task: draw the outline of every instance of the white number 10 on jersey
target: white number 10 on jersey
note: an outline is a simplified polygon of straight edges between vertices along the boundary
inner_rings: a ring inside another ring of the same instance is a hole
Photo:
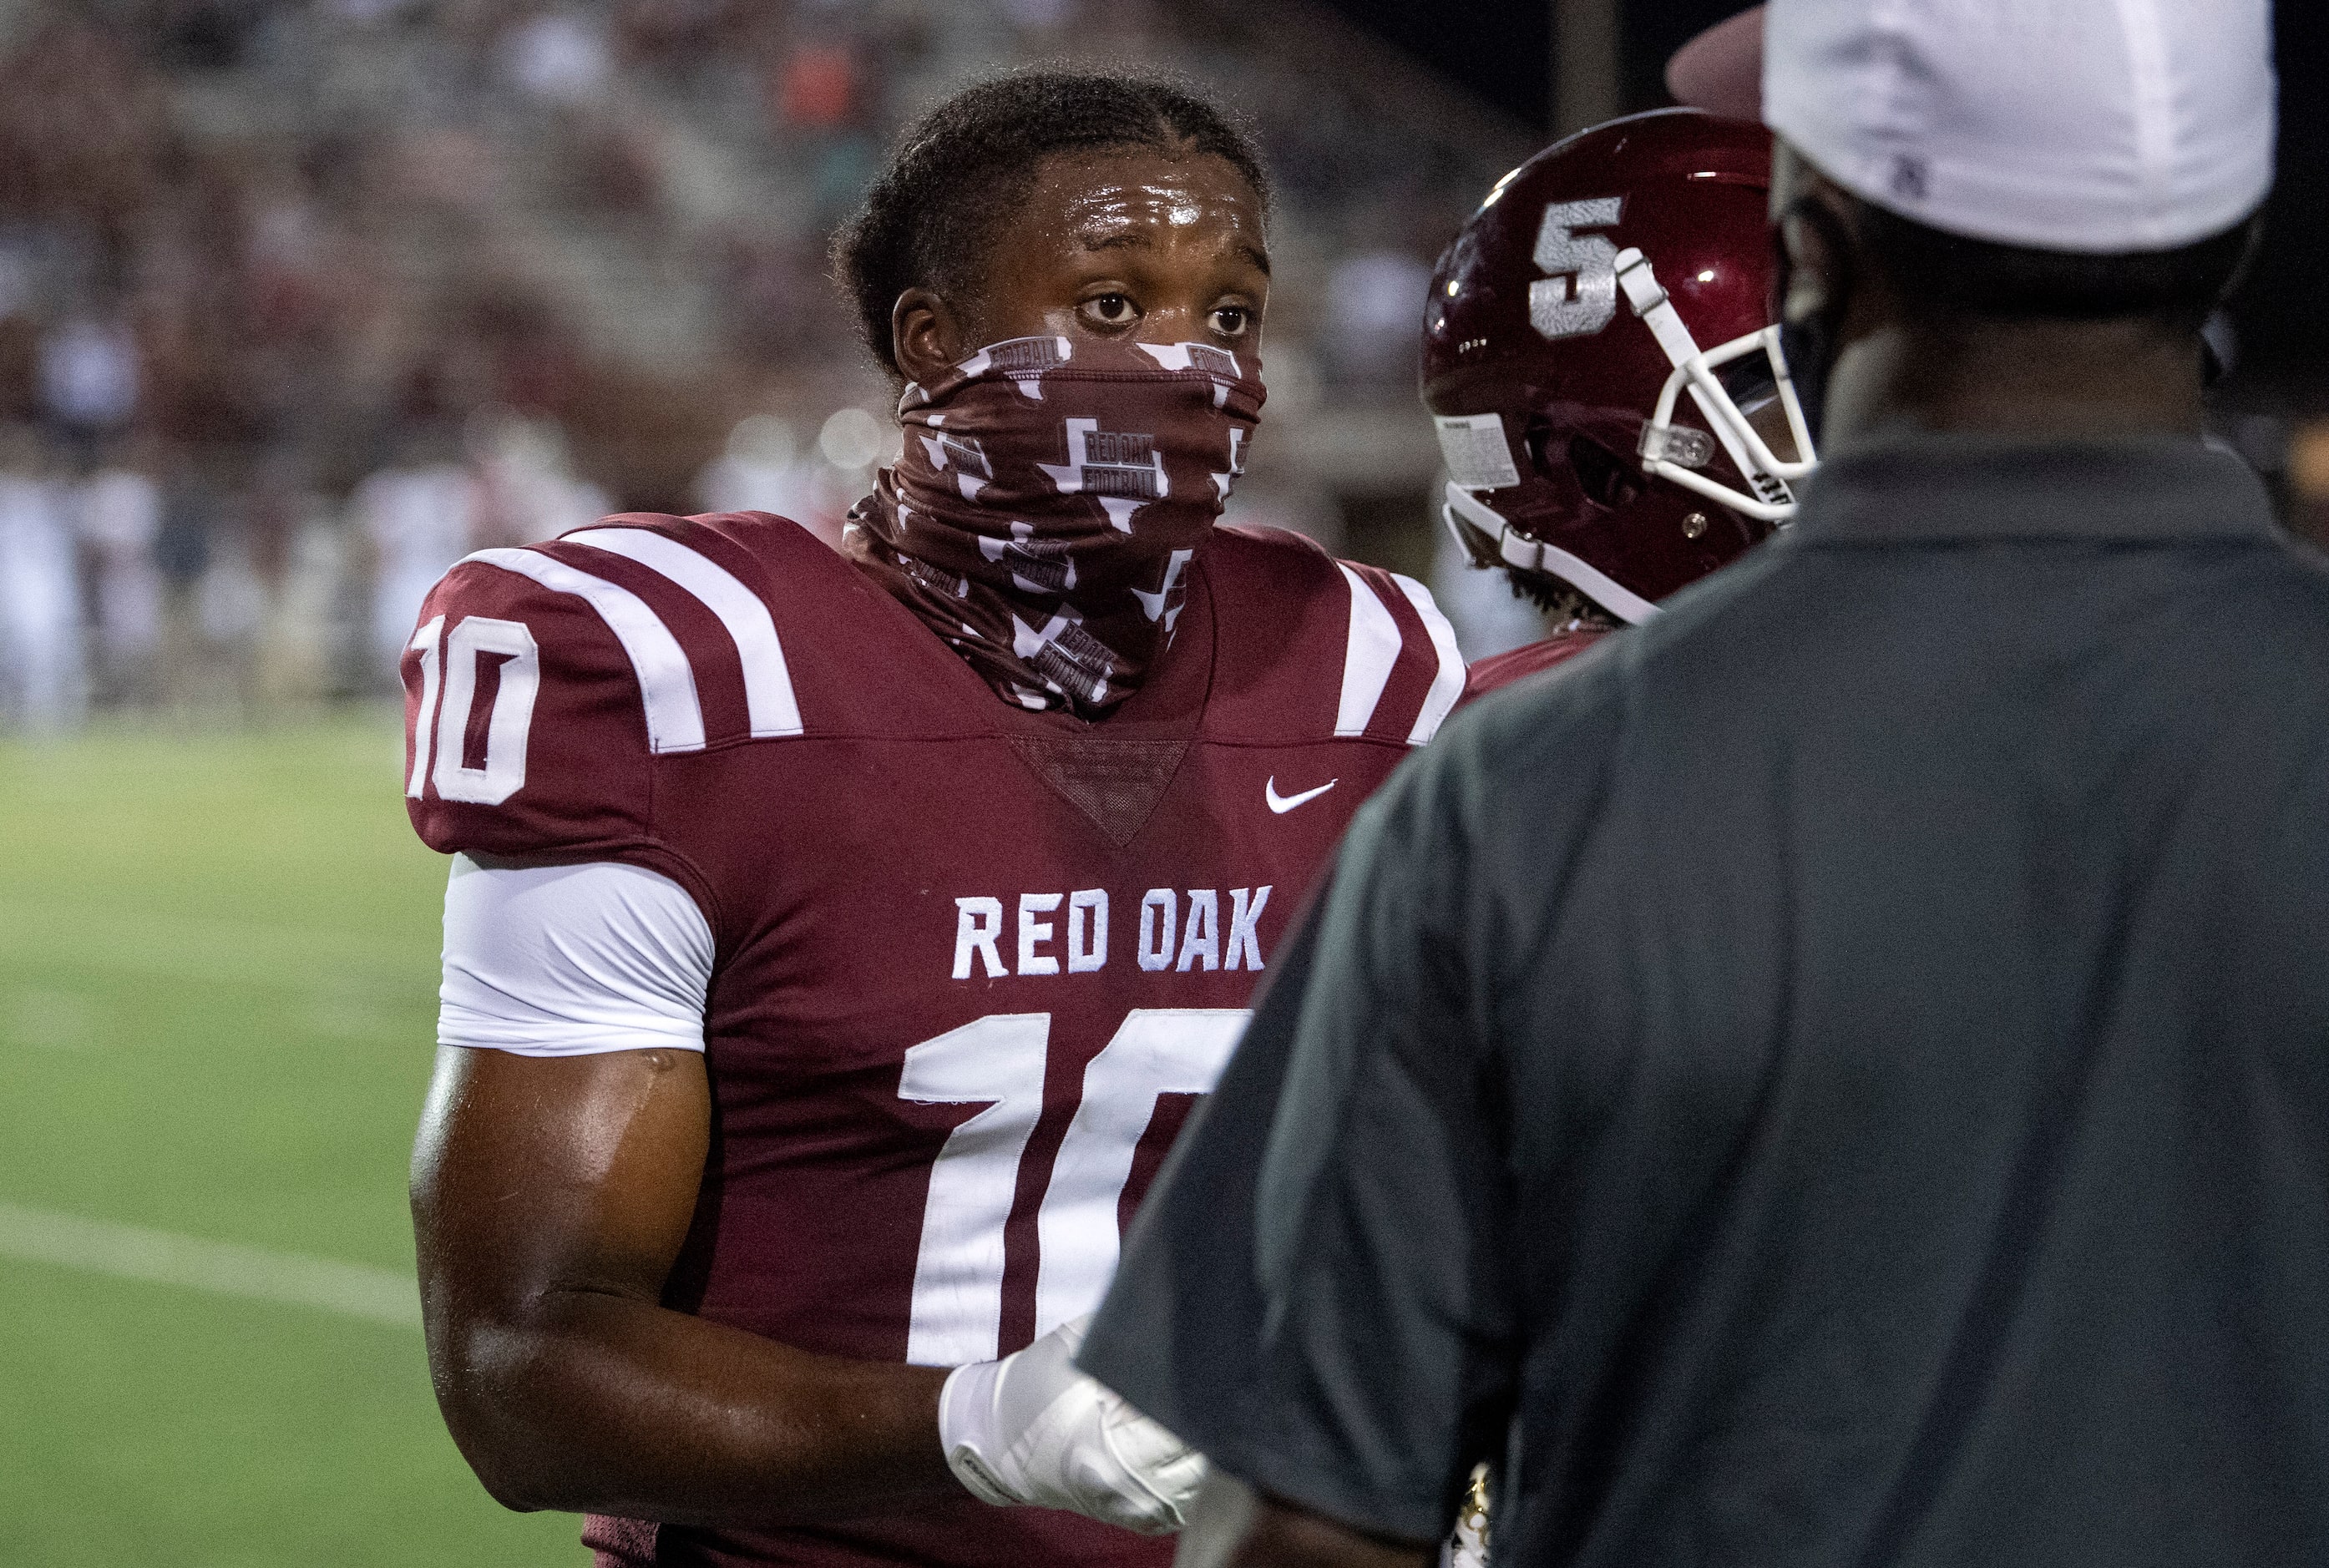
[[[900,1097],[922,1103],[985,1103],[985,1108],[953,1129],[932,1169],[917,1262],[906,1360],[912,1364],[952,1366],[998,1354],[1004,1273],[1004,1235],[1018,1185],[1020,1162],[1042,1114],[1051,1016],[1041,1012],[991,1015],[908,1049]],[[1210,1094],[1250,1016],[1243,1009],[1134,1009],[1084,1071],[1081,1098],[1064,1137],[1039,1212],[1035,1334],[1095,1308],[1113,1275],[1119,1252],[1117,1213],[1137,1147],[1164,1094]]]
[[[529,628],[522,622],[476,616],[463,617],[445,641],[440,665],[439,644],[446,619],[441,614],[420,627],[407,646],[420,655],[423,690],[412,733],[413,764],[406,795],[418,800],[432,779],[440,800],[497,805],[523,786],[530,726],[540,683],[539,652]],[[487,719],[481,766],[466,766],[466,753],[481,662],[484,655],[501,655],[497,683]]]

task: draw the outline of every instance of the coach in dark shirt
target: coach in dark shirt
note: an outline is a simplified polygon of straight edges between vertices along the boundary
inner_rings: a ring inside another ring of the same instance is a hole
[[[2262,31],[2235,0],[2002,0],[1989,37],[1976,5],[1929,8],[1911,80],[1988,99],[1907,149],[1937,171],[1925,193],[1836,173],[1870,167],[1785,75],[1870,54],[1833,46],[1851,0],[1774,0],[1769,82],[1791,322],[1825,347],[1827,456],[1789,533],[1599,652],[1466,712],[1359,817],[1323,906],[1286,957],[1245,1046],[1145,1213],[1082,1362],[1261,1499],[1187,1554],[1260,1563],[1417,1563],[1435,1548],[1476,1461],[1495,1467],[1494,1563],[2159,1568],[2329,1562],[2329,568],[2278,534],[2253,475],[2202,439],[2200,323],[2238,268],[2261,184],[2239,159],[2239,70],[2262,70]],[[2111,183],[2095,157],[2015,164],[2050,200],[1953,176],[2030,93],[2086,94],[2124,61],[2140,178]],[[2001,89],[1983,64],[2051,36],[2086,51],[2068,77],[2028,62]],[[2142,12],[2168,35],[2126,41],[2110,29]],[[2208,51],[2255,49],[2211,76]]]

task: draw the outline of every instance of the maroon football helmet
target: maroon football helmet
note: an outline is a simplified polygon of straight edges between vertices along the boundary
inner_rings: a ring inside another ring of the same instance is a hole
[[[1812,470],[1813,444],[1772,324],[1773,254],[1766,220],[1771,140],[1762,127],[1683,108],[1635,115],[1582,132],[1547,149],[1501,180],[1438,261],[1425,318],[1422,387],[1451,476],[1442,516],[1476,563],[1551,577],[1627,624],[1648,618],[1658,600],[1734,559],[1793,515],[1792,484]],[[1787,458],[1776,453],[1757,424],[1793,440]]]

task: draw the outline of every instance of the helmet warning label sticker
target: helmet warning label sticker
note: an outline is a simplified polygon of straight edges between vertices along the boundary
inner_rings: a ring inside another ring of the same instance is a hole
[[[1492,412],[1467,416],[1434,416],[1438,438],[1450,480],[1460,488],[1476,491],[1493,490],[1518,485],[1520,482],[1499,414]]]

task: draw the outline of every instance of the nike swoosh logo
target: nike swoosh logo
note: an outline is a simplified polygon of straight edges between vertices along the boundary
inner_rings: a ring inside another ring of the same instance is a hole
[[[1273,813],[1283,814],[1328,792],[1339,783],[1339,779],[1331,780],[1325,784],[1288,796],[1281,796],[1276,789],[1273,775],[1266,784],[1265,794],[1267,805]]]

